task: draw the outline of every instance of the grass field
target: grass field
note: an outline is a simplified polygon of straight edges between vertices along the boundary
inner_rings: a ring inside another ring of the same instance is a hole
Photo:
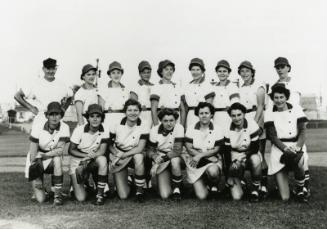
[[[326,228],[327,210],[327,168],[312,167],[312,197],[309,204],[304,204],[293,201],[284,203],[277,199],[269,199],[263,202],[255,204],[247,201],[236,202],[229,200],[217,200],[199,201],[194,198],[193,194],[188,193],[187,197],[180,202],[162,201],[153,193],[145,203],[136,203],[133,199],[122,201],[116,198],[107,200],[104,206],[99,207],[91,205],[91,201],[82,204],[68,199],[62,207],[53,207],[51,203],[40,205],[30,200],[31,192],[30,186],[21,173],[6,173],[0,175],[0,201],[1,205],[0,212],[0,219],[12,219],[32,223],[47,228]],[[65,176],[66,188],[69,176]]]

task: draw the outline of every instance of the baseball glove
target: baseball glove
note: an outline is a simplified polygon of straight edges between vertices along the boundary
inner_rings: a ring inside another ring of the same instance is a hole
[[[89,161],[81,161],[79,165],[76,169],[75,172],[78,185],[79,184],[84,184],[87,180],[89,176],[88,167]]]
[[[30,165],[29,170],[29,181],[32,181],[38,178],[40,178],[42,177],[44,172],[44,168],[43,166],[42,159],[40,158],[38,158]]]
[[[288,167],[292,169],[297,167],[299,162],[301,159],[303,155],[303,151],[299,151],[296,153],[287,153],[287,152],[282,154],[280,158],[280,163],[284,164]]]

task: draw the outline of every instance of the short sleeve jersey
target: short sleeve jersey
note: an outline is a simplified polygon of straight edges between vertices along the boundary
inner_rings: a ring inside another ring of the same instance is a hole
[[[71,143],[73,143],[77,145],[77,149],[78,149],[82,152],[86,153],[90,150],[94,150],[94,151],[98,150],[101,144],[104,143],[108,143],[109,139],[109,131],[105,129],[102,125],[99,126],[99,130],[97,132],[93,133],[89,133],[90,127],[88,123],[85,124],[80,126],[77,126],[74,130],[72,135],[70,139]]]
[[[250,146],[251,142],[256,141],[259,139],[260,130],[258,125],[254,120],[250,119],[249,120],[245,119],[244,121],[243,128],[237,132],[236,127],[231,121],[231,123],[226,131],[225,129],[225,143],[226,145],[230,145],[232,149],[232,151],[240,152],[244,152],[248,150]]]
[[[180,86],[174,83],[167,84],[163,84],[162,81],[159,81],[159,84],[156,85],[151,88],[151,92],[150,99],[153,100],[159,100],[158,107],[159,108],[163,107],[167,108],[176,109],[174,108],[179,108],[180,104],[181,104],[182,90]]]
[[[69,142],[70,133],[68,125],[63,122],[60,122],[60,123],[56,129],[51,133],[50,129],[49,124],[47,121],[44,125],[38,125],[38,127],[33,129],[30,136],[30,141],[36,143],[38,143],[39,147],[40,150],[45,151],[49,151],[56,148],[57,145],[59,141]]]
[[[201,83],[192,83],[192,81],[186,85],[184,87],[184,94],[186,102],[189,108],[190,107],[196,107],[200,102],[204,102],[207,99],[214,96],[213,92],[209,90],[213,89],[212,88],[211,84],[206,81],[204,77],[203,78],[200,82]]]
[[[289,103],[287,103],[287,107],[288,109],[284,111],[278,111],[276,107],[274,105],[272,111],[268,109],[265,113],[265,126],[272,125],[274,125],[277,133],[277,137],[282,140],[289,140],[294,139],[295,142],[298,135],[298,131],[297,124],[303,122],[308,122],[308,120],[302,109],[299,105],[293,105]]]
[[[247,86],[243,85],[239,88],[240,97],[240,101],[247,109],[251,109],[255,106],[257,106],[257,92],[259,88],[263,88],[265,91],[265,84],[254,80],[252,84]]]
[[[30,100],[31,104],[37,107],[40,113],[46,111],[48,104],[52,102],[57,102],[61,103],[61,100],[66,97],[69,97],[73,95],[72,89],[68,88],[63,82],[56,78],[52,81],[50,82],[46,80],[42,77],[38,77],[35,81],[32,87],[28,88],[22,88],[22,90],[28,100]]]
[[[143,139],[148,140],[149,136],[149,129],[147,124],[143,120],[139,119],[138,118],[137,123],[135,126],[131,127],[127,125],[127,119],[128,118],[124,117],[119,124],[115,126],[111,131],[110,129],[110,137],[111,141],[115,143],[115,146],[119,149],[123,151],[128,151],[134,148],[138,145],[140,140]]]
[[[154,86],[153,84],[145,84],[141,81],[140,80],[132,91],[138,96],[138,100],[142,106],[143,107],[147,108],[151,108],[150,96],[151,92],[151,88],[155,87]]]
[[[154,148],[161,152],[166,153],[171,152],[173,148],[175,142],[183,142],[184,140],[184,130],[183,126],[178,123],[177,122],[174,128],[171,132],[167,133],[166,134],[164,130],[162,124],[154,126],[151,130],[150,132],[149,145]]]
[[[201,149],[202,151],[206,151],[212,149],[217,146],[220,146],[224,144],[224,136],[223,131],[218,129],[219,128],[214,128],[214,127],[213,123],[210,123],[209,127],[209,131],[208,133],[204,133],[204,132],[200,130],[200,122],[199,122],[187,129],[185,136],[185,142],[187,142],[192,143],[194,148],[197,149]]]
[[[111,109],[114,110],[122,110],[125,103],[130,97],[130,90],[125,87],[125,86],[121,84],[121,86],[116,88],[114,87],[112,87],[112,82],[111,80],[108,84],[108,87],[99,89],[99,93],[101,96],[105,101],[105,110]]]
[[[231,105],[232,103],[240,101],[239,100],[239,91],[237,86],[233,83],[229,81],[227,85],[226,86],[222,86],[219,82],[211,87],[211,91],[213,92],[215,96],[213,102],[214,107],[217,108],[225,108]]]
[[[82,86],[76,93],[74,98],[75,102],[79,101],[83,103],[83,112],[84,114],[87,110],[89,105],[94,104],[98,104],[98,89],[96,88],[90,89],[86,89],[86,88]]]

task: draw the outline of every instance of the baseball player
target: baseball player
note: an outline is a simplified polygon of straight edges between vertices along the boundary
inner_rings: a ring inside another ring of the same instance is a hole
[[[114,178],[118,195],[122,199],[128,198],[131,190],[128,181],[128,168],[130,164],[133,164],[135,173],[134,178],[136,189],[136,197],[137,201],[142,202],[144,201],[144,192],[143,188],[145,184],[145,178],[144,163],[145,151],[144,151],[147,140],[149,136],[149,128],[145,121],[140,119],[141,109],[141,104],[137,101],[133,99],[130,99],[125,102],[123,110],[125,113],[125,117],[121,119],[119,123],[115,127],[110,130],[110,142],[109,146],[110,154],[110,172],[113,173]]]
[[[69,173],[71,177],[73,187],[75,196],[78,201],[85,201],[86,197],[86,192],[84,186],[84,182],[88,179],[88,175],[95,169],[97,173],[96,179],[97,187],[97,192],[95,205],[104,205],[104,189],[108,179],[108,170],[107,159],[105,155],[106,150],[109,139],[109,132],[103,127],[104,115],[103,111],[100,105],[96,104],[90,104],[84,115],[88,123],[76,127],[71,137],[70,141],[69,152],[70,156]]]
[[[151,111],[152,115],[153,125],[159,125],[158,114],[158,110],[165,108],[175,109],[174,110],[180,113],[180,122],[183,126],[185,122],[185,110],[184,105],[181,101],[182,95],[182,90],[180,86],[173,82],[172,83],[172,78],[175,71],[175,64],[169,60],[160,61],[157,72],[161,79],[157,85],[153,86],[150,97],[151,103]]]
[[[208,185],[209,190],[213,196],[216,196],[218,189],[218,185],[222,170],[222,162],[221,157],[218,153],[219,147],[224,144],[224,135],[222,130],[215,127],[211,121],[214,114],[214,107],[209,103],[201,101],[195,110],[195,115],[198,116],[199,121],[192,126],[188,126],[185,137],[185,144],[188,154],[183,154],[183,158],[186,164],[188,182],[193,184],[194,190],[197,197],[202,200],[207,198],[209,193],[207,187]]]
[[[229,106],[233,103],[239,101],[239,94],[237,86],[228,79],[230,74],[231,70],[229,63],[225,60],[220,60],[217,64],[215,68],[219,81],[219,82],[212,86],[212,91],[207,97],[207,102],[212,103],[215,108],[215,114],[213,119],[213,123],[220,128],[225,129],[227,124],[230,122],[230,118],[227,112]]]
[[[160,195],[162,199],[168,199],[172,195],[173,199],[177,200],[181,200],[181,195],[182,173],[181,168],[182,162],[181,157],[184,135],[184,129],[182,125],[177,122],[179,116],[177,111],[169,108],[164,108],[159,112],[158,117],[161,123],[162,124],[152,127],[150,132],[149,145],[149,157],[151,157],[153,161],[153,166],[151,170],[153,176],[157,176],[157,182]]]
[[[139,63],[138,67],[139,73],[141,79],[139,80],[138,81],[136,86],[131,92],[134,96],[133,98],[138,101],[141,104],[142,110],[140,117],[142,120],[146,120],[148,125],[149,125],[149,129],[150,129],[152,125],[151,108],[151,104],[150,99],[151,89],[155,85],[150,82],[152,68],[149,62],[144,60]]]
[[[275,175],[281,198],[285,201],[289,200],[290,196],[288,174],[289,170],[294,172],[295,180],[295,194],[298,199],[302,201],[307,201],[307,197],[304,192],[305,172],[305,163],[308,157],[306,150],[305,141],[306,124],[308,121],[300,106],[296,104],[291,104],[287,102],[290,97],[290,90],[287,89],[284,84],[277,84],[272,87],[272,90],[270,96],[274,103],[272,110],[267,110],[265,113],[265,125],[268,138],[272,143],[270,158],[268,165],[268,175]]]
[[[77,116],[77,124],[80,125],[84,125],[85,123],[85,119],[83,116],[87,110],[88,106],[92,104],[99,104],[99,100],[98,89],[95,87],[94,82],[96,77],[97,71],[96,67],[95,67],[90,64],[86,64],[82,69],[81,80],[85,81],[76,93],[74,97],[75,104]]]
[[[55,101],[60,103],[65,111],[71,103],[71,98],[73,95],[73,91],[57,78],[55,76],[57,69],[57,60],[50,58],[43,61],[43,68],[44,75],[43,77],[39,77],[33,82],[33,86],[30,88],[20,88],[18,92],[15,95],[15,100],[24,107],[28,109],[34,114],[36,115],[33,122],[32,129],[39,128],[38,125],[43,126],[47,120],[44,114],[49,103]]]
[[[265,99],[266,89],[265,84],[258,81],[255,77],[255,70],[251,62],[247,61],[242,61],[238,68],[238,74],[241,76],[243,83],[239,88],[240,97],[240,101],[246,108],[246,119],[252,119],[258,124],[262,131],[259,137],[259,152],[262,153],[262,164],[263,174],[261,186],[261,191],[264,197],[266,197],[268,192],[267,187],[267,173],[268,169],[266,161],[264,157],[266,141],[265,133],[263,128],[264,120],[263,114],[264,116]]]
[[[54,205],[62,205],[63,203],[62,191],[63,183],[62,157],[65,144],[69,141],[70,134],[68,125],[60,121],[63,117],[64,113],[60,103],[56,102],[50,102],[45,112],[46,121],[43,126],[39,125],[32,130],[30,137],[31,144],[27,157],[25,175],[32,183],[33,190],[37,201],[42,204],[46,199],[46,194],[43,185],[43,174],[45,173],[52,174],[52,181],[54,188]]]
[[[259,194],[261,182],[261,176],[262,172],[261,163],[262,160],[259,151],[259,141],[260,129],[257,123],[252,119],[245,118],[247,108],[243,105],[237,102],[232,104],[228,110],[231,120],[229,127],[225,131],[225,143],[231,155],[231,163],[229,167],[227,183],[230,187],[232,198],[235,200],[241,200],[244,194],[242,189],[241,180],[244,176],[244,171],[247,169],[251,171],[252,185],[250,196],[250,201],[257,202],[259,201]]]
[[[100,103],[104,110],[106,118],[104,124],[105,128],[111,129],[120,122],[125,115],[123,110],[124,104],[130,97],[130,91],[121,83],[121,79],[124,73],[124,70],[119,62],[113,61],[115,62],[110,63],[107,73],[110,79],[111,79],[108,84],[104,89],[103,87],[99,90],[100,98]]]
[[[183,100],[185,104],[186,114],[187,112],[186,124],[185,129],[189,126],[193,126],[199,120],[195,113],[195,109],[200,102],[204,102],[205,100],[210,98],[213,94],[209,92],[211,87],[211,85],[205,77],[205,66],[203,60],[199,58],[193,58],[190,62],[189,66],[189,70],[191,73],[193,79],[188,84],[184,86],[184,95]]]
[[[277,57],[274,62],[274,66],[278,75],[279,79],[276,83],[285,85],[286,88],[290,90],[290,96],[287,102],[293,105],[299,105],[301,106],[300,102],[301,98],[301,94],[298,90],[298,87],[295,85],[293,77],[290,77],[289,74],[291,71],[291,66],[287,58],[283,57]],[[305,178],[304,193],[306,197],[309,197],[311,192],[310,191],[310,177],[308,161],[308,157],[305,157],[304,167],[305,169]],[[270,98],[268,101],[267,110],[271,111],[274,105],[273,101]]]

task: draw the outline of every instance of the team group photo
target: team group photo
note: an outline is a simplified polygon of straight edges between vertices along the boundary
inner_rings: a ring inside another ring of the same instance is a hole
[[[282,34],[277,36],[270,42],[282,41],[275,47],[254,40],[254,36],[240,31],[246,28],[250,31],[265,23],[254,20],[257,16],[249,14],[247,23],[239,21],[229,27],[221,21],[215,22],[225,30],[211,31],[218,40],[228,30],[230,34],[218,41],[216,50],[211,46],[215,39],[206,38],[203,31],[210,31],[201,23],[214,17],[203,13],[215,11],[194,1],[190,3],[168,3],[172,15],[164,20],[153,13],[147,12],[159,23],[156,29],[146,16],[138,13],[157,8],[145,0],[139,5],[128,1],[109,7],[111,14],[104,17],[105,8],[110,2],[95,6],[86,1],[77,5],[70,1],[66,7],[71,11],[63,11],[49,1],[22,9],[28,20],[39,26],[37,30],[60,31],[76,41],[65,44],[69,39],[47,36],[41,48],[24,55],[30,68],[25,63],[8,82],[12,89],[3,87],[5,102],[0,101],[1,120],[0,127],[0,203],[4,205],[0,211],[0,228],[240,228],[325,228],[327,200],[326,192],[327,158],[325,143],[327,128],[327,116],[323,81],[320,76],[327,71],[320,67],[324,57],[319,47],[312,44],[303,50],[307,56],[296,54],[297,47],[308,42],[304,39],[290,45]],[[86,6],[96,9],[92,23],[103,18],[111,19],[104,37],[96,35],[97,26],[90,26],[84,14],[93,11]],[[65,25],[62,29],[56,26],[72,20],[73,15],[81,20],[81,29],[78,24],[72,26],[83,32],[79,34]],[[63,16],[58,22],[47,16],[44,9],[51,6],[54,14]],[[33,77],[26,74],[32,66],[40,70]],[[302,34],[293,20],[294,27],[289,34]],[[262,15],[269,26],[279,25]],[[183,6],[195,14],[190,20]],[[111,7],[128,9],[128,12],[113,11]],[[99,46],[111,43],[107,53]],[[258,8],[265,12],[263,5],[253,0]],[[321,55],[319,60],[308,60],[313,55]],[[126,19],[113,20],[120,14],[125,15]],[[238,33],[240,43],[232,47]],[[7,10],[16,8],[16,3],[10,3]],[[35,39],[33,34],[26,33],[26,39]],[[21,50],[30,50],[34,44],[31,40],[31,47],[25,46]],[[159,8],[157,14],[165,15],[163,8]],[[312,18],[307,24],[315,25],[316,19]],[[321,10],[313,6],[318,18]],[[59,43],[53,43],[56,39],[63,43],[64,50]],[[41,17],[46,18],[44,22],[34,20]],[[173,19],[185,15],[174,24]],[[181,26],[194,30],[186,32]],[[10,62],[5,62],[12,73]],[[26,30],[16,25],[20,32]],[[136,33],[130,37],[133,27]],[[149,35],[150,30],[159,33]],[[307,4],[300,3],[303,10]],[[262,48],[257,50],[255,43]],[[320,29],[314,26],[310,30]]]

